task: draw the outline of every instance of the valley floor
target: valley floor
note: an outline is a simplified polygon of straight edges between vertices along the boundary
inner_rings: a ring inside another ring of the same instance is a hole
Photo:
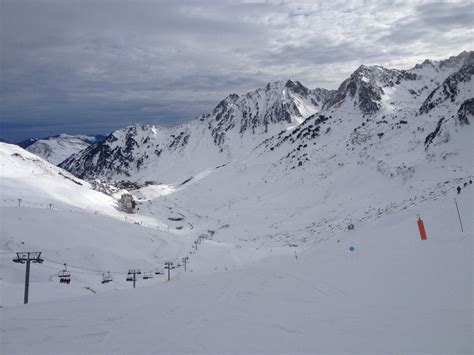
[[[457,197],[464,225],[461,233],[453,195],[427,202],[421,208],[428,236],[428,241],[420,241],[416,221],[416,213],[409,209],[371,221],[362,222],[352,231],[343,231],[303,252],[292,255],[268,257],[238,270],[197,274],[189,272],[181,274],[170,281],[135,289],[105,292],[100,294],[7,307],[0,310],[1,354],[15,354],[176,353],[255,353],[406,354],[413,353],[466,354],[473,353],[473,212],[474,189],[469,189]],[[213,241],[204,241],[200,249],[212,248]]]

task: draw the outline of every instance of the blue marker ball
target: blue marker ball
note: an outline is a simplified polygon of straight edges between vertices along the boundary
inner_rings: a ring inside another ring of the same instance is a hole
[[[350,251],[354,251],[355,249],[355,248],[351,246],[349,249]]]

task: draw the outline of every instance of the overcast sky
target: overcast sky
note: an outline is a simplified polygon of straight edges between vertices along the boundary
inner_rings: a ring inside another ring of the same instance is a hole
[[[337,88],[341,81],[361,64],[373,64],[407,69],[427,58],[439,60],[472,48],[473,28],[473,2],[382,1],[318,0],[233,1],[229,0],[183,1],[58,0],[54,1],[0,0],[1,82],[1,128],[0,137],[15,141],[32,136],[44,136],[61,133],[106,133],[134,122],[156,123],[169,126],[184,122],[212,109],[221,99],[233,92],[240,94],[258,88],[273,80],[292,78],[310,87]]]

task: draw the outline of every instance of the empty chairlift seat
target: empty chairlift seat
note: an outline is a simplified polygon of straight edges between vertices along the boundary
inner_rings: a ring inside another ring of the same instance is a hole
[[[110,270],[109,272],[102,274],[103,280],[100,282],[103,284],[109,283],[109,282],[113,281],[113,279],[110,273]]]
[[[153,278],[153,273],[151,272],[145,272],[143,275],[143,279],[149,279]]]

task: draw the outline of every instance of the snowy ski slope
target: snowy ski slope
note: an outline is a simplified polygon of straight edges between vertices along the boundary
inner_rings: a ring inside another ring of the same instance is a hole
[[[195,272],[183,274],[170,282],[118,292],[109,292],[86,297],[5,308],[0,312],[2,352],[12,354],[34,352],[40,354],[63,353],[213,353],[318,353],[411,354],[420,353],[465,354],[473,352],[472,333],[472,277],[473,227],[469,212],[472,207],[474,186],[457,196],[464,223],[464,232],[460,231],[452,195],[425,203],[417,212],[422,212],[428,235],[428,241],[420,241],[413,208],[381,218],[374,222],[363,222],[353,231],[341,231],[332,238],[296,255],[271,257],[242,270],[205,274]],[[202,246],[203,250],[211,247],[206,240]]]

